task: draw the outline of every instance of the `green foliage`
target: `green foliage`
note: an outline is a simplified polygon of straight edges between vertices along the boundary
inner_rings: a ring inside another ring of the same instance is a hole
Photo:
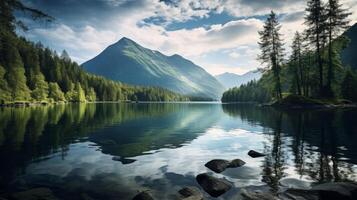
[[[96,100],[96,94],[94,88],[90,88],[86,97],[86,100],[89,102],[95,102]],[[120,96],[119,97],[120,99]]]
[[[47,85],[49,85],[49,94],[48,96],[51,100],[52,99],[56,102],[62,101],[66,101],[64,94],[58,84],[53,82],[51,82]]]
[[[254,80],[250,82],[239,87],[232,88],[225,92],[223,94],[221,101],[224,102],[259,102],[261,103],[269,101],[271,97],[267,89],[263,87],[260,81],[258,82]]]
[[[86,72],[76,63],[71,61],[66,51],[63,51],[60,57],[53,51],[39,43],[35,44],[23,38],[19,37],[15,34],[15,28],[18,22],[12,13],[16,10],[29,12],[34,19],[40,19],[51,20],[52,18],[38,10],[26,7],[19,0],[2,0],[0,3],[0,70],[0,104],[13,101],[47,101],[49,97],[51,101],[66,101],[75,102],[98,101],[124,101],[128,100],[151,101],[172,101],[189,100],[183,96],[164,89],[151,87],[137,87],[123,84],[119,82],[106,79],[102,77],[93,75]]]
[[[348,47],[349,40],[345,35],[339,36],[337,35],[346,28],[348,20],[345,18],[350,14],[345,10],[341,9],[341,5],[335,0],[329,0],[328,4],[323,4],[322,0],[309,0],[307,5],[305,22],[308,28],[304,34],[296,33],[291,47],[292,53],[289,60],[283,62],[279,65],[278,72],[271,67],[272,70],[267,70],[261,79],[257,82],[253,84],[244,85],[239,88],[232,89],[225,92],[222,101],[228,102],[237,101],[249,101],[264,102],[273,100],[272,95],[277,97],[277,78],[281,77],[281,92],[292,98],[286,100],[297,100],[296,95],[303,96],[298,99],[304,101],[311,98],[318,99],[326,99],[330,102],[338,102],[338,98],[344,98],[349,100],[356,101],[357,87],[356,82],[355,73],[348,69],[341,63],[341,55],[344,48]],[[264,31],[259,32],[261,39],[260,45],[262,52],[260,59],[272,66],[275,58],[273,48],[268,47],[272,44],[272,39],[274,35],[271,25],[271,20],[272,16],[270,14],[264,27]],[[348,37],[356,33],[356,25],[346,32]],[[256,88],[260,88],[259,94],[263,94],[263,98],[256,95]]]
[[[77,82],[74,89],[75,89],[75,96],[73,100],[76,102],[86,102],[85,94],[83,89],[82,88],[80,83],[78,82]]]
[[[44,77],[42,73],[40,73],[36,75],[35,74],[34,87],[36,89],[32,90],[32,91],[31,95],[34,100],[39,101],[47,100],[48,95],[48,91],[49,87],[47,82],[46,82]]]
[[[352,101],[357,102],[357,74],[351,70],[350,69],[346,71],[346,72],[341,85],[341,94],[344,99],[347,99]]]
[[[283,57],[283,42],[281,38],[281,34],[279,33],[281,26],[278,21],[275,13],[272,10],[271,13],[268,17],[264,25],[263,31],[259,31],[260,39],[259,45],[261,50],[261,55],[260,53],[259,58],[262,62],[267,64],[269,69],[272,71],[274,76],[275,92],[277,98],[280,99],[282,98],[282,93],[280,76],[281,70],[281,64]]]
[[[0,64],[0,104],[11,100],[11,96],[10,89],[7,82],[5,78],[6,70]]]

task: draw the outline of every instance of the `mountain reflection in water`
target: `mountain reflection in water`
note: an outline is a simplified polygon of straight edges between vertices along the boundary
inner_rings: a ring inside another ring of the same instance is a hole
[[[232,159],[239,158],[248,163],[240,168],[227,170],[215,176],[223,177],[232,182],[237,187],[222,195],[222,199],[230,199],[238,197],[239,188],[265,185],[273,192],[278,191],[279,187],[293,185],[303,187],[315,183],[350,180],[356,181],[357,142],[357,110],[296,111],[292,112],[275,110],[271,108],[260,108],[253,105],[241,104],[232,105],[188,103],[146,104],[133,104],[108,103],[104,104],[76,104],[13,108],[6,107],[0,108],[0,197],[33,188],[43,187],[51,189],[56,196],[62,199],[78,199],[88,196],[95,199],[130,199],[140,190],[150,189],[157,199],[170,199],[181,188],[187,186],[198,186],[194,178],[197,174],[206,172],[213,173],[203,165],[211,159]],[[251,159],[246,153],[251,149],[267,153],[266,157]]]

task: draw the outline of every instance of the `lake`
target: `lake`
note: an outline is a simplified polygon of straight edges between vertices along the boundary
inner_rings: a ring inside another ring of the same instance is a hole
[[[179,189],[186,186],[199,186],[195,179],[196,175],[207,172],[217,177],[224,178],[233,183],[235,187],[220,197],[220,199],[239,199],[240,188],[261,188],[275,192],[290,186],[307,188],[312,184],[325,182],[350,180],[357,181],[357,110],[350,109],[340,110],[284,111],[247,104],[193,103],[151,103],[147,104],[100,103],[96,104],[75,104],[12,108],[8,107],[0,107],[0,197],[35,188],[48,188],[60,199],[131,199],[139,191],[150,190],[156,199],[172,199]],[[243,167],[227,170],[218,175],[204,166],[206,162],[217,158],[227,160],[239,158],[247,162]],[[266,154],[268,156],[257,158],[248,157],[247,152],[252,149]],[[205,198],[210,199],[208,194],[204,192]]]

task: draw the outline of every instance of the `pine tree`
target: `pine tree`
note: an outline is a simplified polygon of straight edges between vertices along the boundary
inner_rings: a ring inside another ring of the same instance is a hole
[[[333,40],[340,35],[341,32],[347,29],[350,21],[346,18],[352,14],[346,11],[348,10],[340,8],[343,6],[339,3],[339,0],[329,0],[327,6],[327,17],[328,39],[328,69],[327,86],[327,90],[330,95],[328,96],[333,96],[332,87],[332,82],[335,77],[334,76],[333,55]]]
[[[61,59],[67,62],[70,62],[71,60],[69,55],[66,50],[63,50],[60,57]]]
[[[30,100],[30,90],[26,84],[27,80],[25,74],[25,70],[20,56],[18,51],[15,46],[11,43],[11,39],[6,45],[6,49],[7,49],[5,57],[5,61],[7,66],[7,70],[6,79],[9,86],[11,90],[11,97],[13,101],[19,101]]]
[[[264,25],[264,30],[258,32],[260,36],[260,42],[258,42],[262,53],[258,56],[262,63],[266,63],[272,71],[274,75],[275,92],[278,99],[282,99],[282,94],[280,76],[281,67],[280,65],[283,59],[283,43],[281,38],[281,34],[279,33],[281,26],[278,21],[275,13],[272,10],[271,13],[267,19]]]
[[[296,32],[293,40],[292,47],[292,54],[291,58],[294,74],[294,80],[296,84],[297,88],[297,94],[300,95],[303,93],[302,89],[304,86],[304,82],[303,84],[304,79],[303,77],[302,58],[302,40],[301,36],[299,32]]]
[[[323,68],[322,53],[322,49],[324,46],[324,42],[326,39],[326,32],[327,24],[326,9],[324,9],[323,3],[319,0],[309,0],[307,3],[307,9],[306,7],[307,15],[305,18],[305,23],[308,27],[306,31],[307,38],[309,39],[311,45],[315,47],[318,67],[319,73],[319,85],[320,95],[323,95],[323,88],[324,84],[323,75],[324,75]]]

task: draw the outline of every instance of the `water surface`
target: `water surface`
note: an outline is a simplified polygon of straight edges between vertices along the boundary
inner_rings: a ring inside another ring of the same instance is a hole
[[[171,103],[151,104],[74,104],[16,108],[0,108],[0,197],[33,188],[44,187],[51,189],[58,198],[65,199],[80,199],[86,197],[97,199],[131,199],[138,191],[150,190],[157,199],[173,199],[178,190],[186,186],[198,186],[195,180],[197,174],[207,172],[217,177],[222,177],[233,183],[236,187],[220,197],[220,199],[238,199],[240,188],[263,187],[274,192],[291,186],[304,188],[316,183],[351,180],[356,182],[357,158],[357,110],[282,111],[245,104],[230,105],[226,104]],[[218,158],[223,159],[243,159],[247,164],[240,168],[227,170],[221,174],[216,174],[203,166],[207,161]],[[266,157],[252,159],[246,153],[252,149],[266,153]],[[206,198],[211,198],[205,193]]]

